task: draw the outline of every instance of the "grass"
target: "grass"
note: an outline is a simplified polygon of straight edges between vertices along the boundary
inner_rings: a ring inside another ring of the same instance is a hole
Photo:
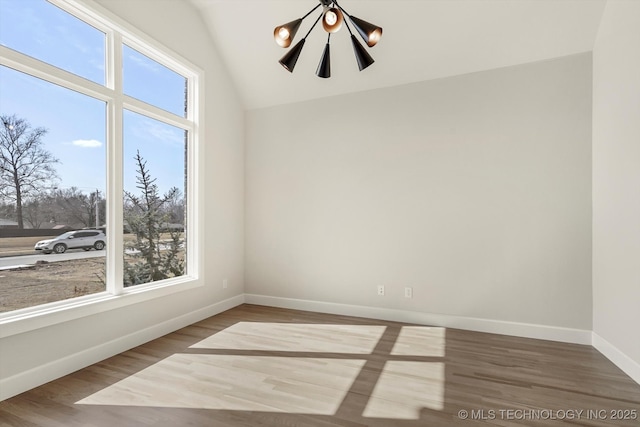
[[[47,263],[39,263],[29,268],[0,271],[0,312],[5,312],[38,305],[105,291],[105,285],[99,275],[104,276],[104,258],[91,258],[87,259]]]

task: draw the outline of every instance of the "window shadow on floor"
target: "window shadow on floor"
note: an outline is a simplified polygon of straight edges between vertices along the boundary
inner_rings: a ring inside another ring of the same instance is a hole
[[[458,330],[264,307],[243,305],[91,366],[0,404],[0,416],[17,425],[46,425],[47,420],[74,426],[90,420],[90,425],[317,426],[377,426],[522,425],[554,425],[567,410],[630,410],[640,408],[640,387],[591,347]],[[637,420],[586,419],[585,411],[580,419],[567,420],[587,425],[637,425]]]

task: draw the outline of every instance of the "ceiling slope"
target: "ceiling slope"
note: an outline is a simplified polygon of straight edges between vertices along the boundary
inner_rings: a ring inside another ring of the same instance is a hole
[[[326,34],[319,25],[310,33],[293,74],[285,71],[277,62],[287,52],[273,41],[273,27],[303,16],[317,4],[316,0],[190,0],[201,12],[216,45],[232,76],[247,110],[445,77],[554,58],[592,50],[606,0],[347,0],[342,0],[341,5],[350,13],[384,28],[383,40],[368,51],[377,62],[359,73],[346,28],[331,36],[331,79],[319,79],[315,74],[326,40]],[[296,39],[302,38],[314,22],[315,12],[303,22]]]

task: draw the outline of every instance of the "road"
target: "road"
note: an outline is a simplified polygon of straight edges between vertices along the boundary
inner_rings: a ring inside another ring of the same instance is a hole
[[[50,254],[48,255],[40,253],[32,255],[28,255],[9,257],[4,257],[0,258],[0,268],[19,265],[31,265],[40,260],[50,262],[52,262],[99,257],[104,257],[106,253],[104,250],[100,251],[90,250],[92,251],[76,250],[71,250],[62,254]]]
[[[32,255],[23,255],[4,257],[0,257],[0,270],[10,267],[26,265],[34,265],[38,261],[54,262],[90,258],[103,257],[107,254],[105,250],[98,251],[94,250],[89,251],[85,251],[81,249],[73,249],[61,254],[45,254],[37,251]],[[158,248],[162,251],[169,250],[171,245],[161,243]],[[139,253],[139,251],[134,249],[125,249],[125,254],[132,255]],[[184,250],[184,242],[179,246]]]

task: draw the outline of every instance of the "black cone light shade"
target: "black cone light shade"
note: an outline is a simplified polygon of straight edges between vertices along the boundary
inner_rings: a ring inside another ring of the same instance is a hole
[[[364,48],[352,33],[351,39],[354,52],[358,65],[360,72],[375,62],[373,58],[369,55],[365,48]]]
[[[293,40],[302,21],[302,19],[297,19],[286,24],[276,27],[274,31],[274,39],[278,45],[284,48],[288,48]]]
[[[293,46],[289,52],[280,59],[279,63],[289,72],[293,72],[294,68],[306,41],[305,37],[297,43],[297,44]]]
[[[323,78],[328,78],[331,76],[330,63],[330,44],[326,42],[325,48],[316,72],[316,76]]]
[[[358,18],[354,16],[349,16],[354,25],[356,29],[362,37],[369,47],[375,46],[380,39],[382,35],[382,28],[367,22]]]
[[[359,42],[355,34],[357,32],[363,39],[368,47],[374,47],[382,37],[382,28],[351,15],[341,6],[342,0],[316,0],[316,6],[299,19],[289,22],[274,29],[274,39],[279,46],[291,49],[278,61],[286,70],[292,73],[299,58],[307,38],[318,23],[322,20],[322,27],[328,34],[328,38],[316,71],[317,76],[323,78],[331,78],[330,46],[329,42],[331,35],[338,32],[343,25],[347,27],[358,66],[360,72],[375,62],[368,52],[364,45]],[[318,9],[322,7],[322,11],[301,40],[292,45],[295,36],[304,19]],[[349,23],[353,25],[356,31],[352,31]]]

